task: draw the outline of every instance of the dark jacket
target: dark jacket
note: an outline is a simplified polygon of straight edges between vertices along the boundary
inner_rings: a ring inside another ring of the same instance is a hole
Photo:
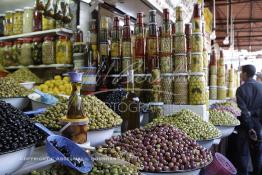
[[[240,120],[242,125],[243,125],[249,129],[262,129],[262,84],[252,79],[251,79],[247,81],[237,89],[236,95],[238,107],[241,109],[241,113]]]

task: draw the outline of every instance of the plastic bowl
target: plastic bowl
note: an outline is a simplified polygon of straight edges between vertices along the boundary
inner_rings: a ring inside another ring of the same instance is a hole
[[[197,140],[196,142],[205,148],[209,150],[212,146],[213,145],[215,140],[220,138],[221,136],[218,137],[204,140]]]
[[[32,106],[32,110],[36,110],[42,108],[47,108],[52,106],[52,105],[41,102],[41,96],[38,94],[35,93],[28,95],[28,97],[31,101]]]
[[[21,85],[27,89],[31,90],[31,88],[32,90],[35,84],[35,82],[24,82],[19,84]]]
[[[226,137],[232,134],[236,126],[216,126],[217,130],[218,128],[222,134],[222,138]]]
[[[236,169],[233,165],[226,157],[219,153],[215,153],[214,159],[212,163],[207,167],[205,171],[205,175],[233,175],[237,174],[237,170]]]
[[[25,164],[27,156],[28,157],[30,157],[35,147],[34,146],[31,146],[24,148],[14,152],[11,152],[3,154],[0,155],[0,173],[1,175],[12,174],[19,169]]]
[[[13,98],[1,98],[0,100],[5,101],[7,103],[9,103],[16,108],[20,109],[21,110],[22,110],[27,107],[30,101],[27,97],[15,97]]]
[[[88,140],[90,141],[90,145],[92,146],[96,146],[101,145],[105,143],[105,140],[109,139],[113,136],[115,127],[113,128],[103,129],[99,130],[89,131],[88,134]]]

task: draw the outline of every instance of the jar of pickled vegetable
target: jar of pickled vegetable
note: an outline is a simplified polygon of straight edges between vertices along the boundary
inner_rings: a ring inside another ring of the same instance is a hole
[[[206,97],[205,92],[206,94],[205,82],[204,73],[192,73],[190,74],[189,87],[189,99],[190,105],[201,105],[205,104],[205,99]]]
[[[20,61],[19,59],[20,64],[25,65],[23,66],[31,65],[33,64],[32,55],[32,39],[30,38],[24,38],[23,41],[23,43],[21,47],[21,52]]]
[[[164,111],[163,106],[164,108],[164,103],[162,102],[156,102],[154,103],[149,103],[149,122],[151,122],[155,119],[161,117],[165,116],[164,115]]]
[[[19,34],[23,33],[23,10],[21,9],[16,9],[14,14],[13,23],[13,34]]]
[[[3,65],[4,57],[4,42],[0,42],[0,65]]]
[[[160,57],[160,69],[161,73],[171,73],[172,71],[172,61],[171,56],[165,56]]]
[[[186,54],[175,54],[173,62],[174,62],[174,72],[179,73],[186,73],[187,71],[187,58]]]
[[[205,49],[204,48],[203,55],[203,68],[207,68],[206,69],[208,68],[209,56],[208,51]]]
[[[217,86],[210,86],[209,89],[209,98],[212,100],[217,100]]]
[[[178,54],[182,53],[186,53],[186,36],[182,34],[183,35],[176,35],[175,38],[175,44],[174,42],[175,46],[175,53]]]
[[[206,81],[206,86],[208,86],[209,82],[209,70],[206,68],[204,68],[205,79]]]
[[[0,14],[0,37],[4,36],[4,29],[5,31],[4,27],[5,19],[5,14]]]
[[[31,7],[26,7],[24,8],[23,19],[23,33],[26,33],[33,32],[33,17],[34,9]]]
[[[217,86],[217,75],[210,75],[209,81],[209,85],[212,86]]]
[[[59,39],[56,44],[56,63],[59,64],[72,64],[72,44],[70,40],[69,40],[67,36],[59,36]]]
[[[5,16],[4,31],[4,33],[6,36],[13,35],[13,18],[14,12],[12,11],[6,11]]]
[[[16,42],[16,59],[18,64],[21,56],[21,49],[23,41],[23,39],[18,39]]]
[[[17,47],[18,43],[19,42],[15,41],[12,46],[12,53],[13,57],[12,55],[12,60],[10,60],[10,66],[14,66],[18,65],[18,51]]]
[[[206,97],[206,104],[208,110],[209,102],[209,87],[206,87],[206,93],[205,91]]]
[[[192,52],[191,55],[191,72],[203,72],[203,57],[202,52]]]
[[[227,97],[232,98],[234,98],[234,93],[235,95],[234,90],[233,88],[228,88],[227,93]]]
[[[32,51],[32,57],[33,63],[34,65],[38,65],[42,64],[42,38],[38,37],[34,37],[36,38],[33,38]]]
[[[13,45],[12,42],[5,42],[4,53],[3,65],[6,66],[11,66],[12,64],[13,57],[12,46]]]
[[[191,46],[192,52],[202,52],[203,50],[203,37],[202,33],[193,33],[191,37],[192,37],[191,40]]]
[[[57,63],[55,61],[55,46],[54,37],[52,36],[46,36],[44,39],[44,41],[42,45],[42,60],[43,64],[53,64]]]
[[[77,143],[78,144],[85,144],[87,142],[88,138],[87,139],[88,127],[88,123],[86,122],[72,122],[69,126],[64,129],[61,134],[65,137]]]
[[[42,18],[42,30],[50,30],[55,28],[55,20],[52,18],[48,18],[43,15]]]
[[[225,80],[225,76],[218,76],[217,79],[217,86],[225,86],[226,84]]]
[[[39,10],[35,9],[33,17],[34,22],[32,23],[34,24],[33,27],[34,31],[42,31],[42,20],[43,14],[41,10]]]
[[[184,105],[188,104],[188,74],[186,73],[178,73],[174,74],[173,91],[174,99],[174,103],[178,105]]]
[[[225,100],[227,95],[227,91],[225,86],[219,86],[217,90],[217,99],[220,100]]]
[[[166,104],[172,104],[173,102],[173,95],[172,91],[173,87],[173,79],[174,77],[172,73],[167,73],[165,74],[161,74],[161,95],[162,93],[161,97],[162,101]]]

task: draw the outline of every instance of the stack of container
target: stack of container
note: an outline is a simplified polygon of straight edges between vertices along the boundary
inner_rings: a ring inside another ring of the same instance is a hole
[[[188,64],[187,51],[190,51],[190,46],[188,41],[188,46],[186,43],[186,36],[184,30],[184,24],[182,16],[182,8],[177,6],[176,11],[176,19],[175,30],[175,34],[173,37],[174,40],[173,45],[173,61],[174,81],[173,85],[174,103],[177,104],[188,104],[188,71],[187,66]],[[186,33],[188,34],[188,39],[190,36],[191,32],[190,28],[191,28],[188,24],[187,27]]]
[[[211,41],[212,51],[209,67],[209,99],[214,100],[218,99],[217,98],[217,61],[215,51],[214,41],[212,39]]]
[[[233,65],[231,65],[230,69],[228,71],[228,90],[227,95],[229,98],[233,98],[234,96],[235,79],[234,81],[235,74],[234,76],[235,72],[233,68]]]
[[[223,50],[220,50],[220,59],[218,61],[217,78],[217,98],[218,100],[222,100],[226,99],[227,94],[225,93],[228,91],[226,91],[225,70],[225,66],[224,59]]]
[[[202,25],[201,18],[201,5],[199,4],[195,4],[194,7],[192,25],[193,23],[193,30],[191,38],[191,51],[192,49],[191,58],[191,70],[189,84],[189,101],[190,105],[201,105],[206,104],[206,83],[204,71],[203,66],[203,49],[204,51],[203,45],[204,47],[203,40],[202,28],[201,25]]]

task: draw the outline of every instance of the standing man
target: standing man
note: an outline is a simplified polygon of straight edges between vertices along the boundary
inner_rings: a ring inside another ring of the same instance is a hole
[[[256,80],[261,83],[262,83],[262,72],[261,72],[257,73],[256,77],[257,76]]]
[[[238,175],[248,175],[248,168],[249,154],[250,152],[253,168],[253,175],[262,175],[262,84],[253,79],[256,72],[256,68],[252,65],[243,65],[242,68],[241,79],[244,83],[237,90],[236,94],[238,107],[241,109],[241,115],[239,118],[242,124],[238,127],[236,129],[238,133],[237,138],[236,148],[238,159],[237,157],[237,162],[236,166],[238,170]]]

